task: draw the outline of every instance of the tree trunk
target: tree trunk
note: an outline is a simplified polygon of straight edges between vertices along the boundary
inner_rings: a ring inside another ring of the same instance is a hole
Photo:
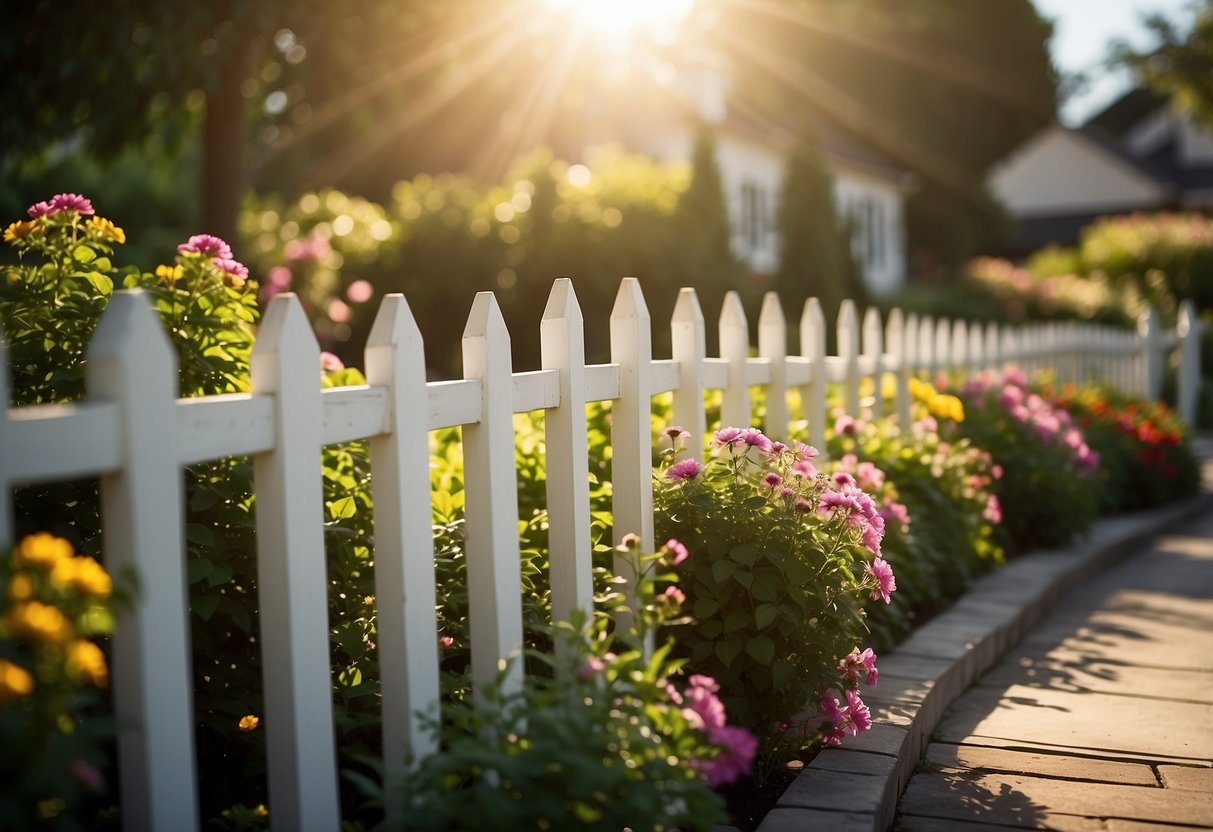
[[[203,130],[203,140],[200,190],[202,207],[202,232],[220,237],[231,244],[237,244],[237,219],[244,188],[243,151],[246,103],[240,86],[248,76],[252,62],[252,44],[244,44],[232,53],[221,67],[217,86],[207,91]]]

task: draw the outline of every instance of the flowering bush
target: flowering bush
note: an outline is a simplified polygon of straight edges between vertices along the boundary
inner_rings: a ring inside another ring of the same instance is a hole
[[[958,433],[989,452],[1003,473],[996,486],[1006,532],[1015,548],[1022,550],[1065,543],[1088,527],[1097,514],[1096,480],[1093,476],[1099,466],[1099,454],[1088,445],[1079,426],[1064,409],[1052,405],[1030,387],[1023,371],[1013,368],[1000,373],[985,372],[965,382],[961,393],[967,401],[965,422],[957,426]]]
[[[681,617],[682,598],[669,568],[686,553],[673,541],[654,554],[641,554],[632,536],[617,551],[632,562],[636,576],[636,627],[628,632],[610,631],[607,617],[600,612],[586,627],[564,622],[552,630],[556,651],[532,655],[545,672],[530,675],[522,692],[504,693],[499,685],[444,707],[443,725],[430,724],[443,742],[443,752],[421,760],[405,782],[406,813],[401,825],[409,830],[486,829],[709,829],[724,819],[721,799],[710,790],[747,774],[757,746],[748,730],[728,724],[715,680],[699,674],[677,681],[683,661],[671,660],[669,642],[646,660],[642,647],[648,632]],[[623,602],[617,594],[606,600],[608,609]]]
[[[1051,401],[1071,413],[1087,440],[1100,454],[1100,509],[1108,513],[1155,506],[1193,494],[1199,483],[1199,470],[1182,420],[1164,403],[1147,401],[1109,388],[1067,385],[1060,389],[1047,384],[1042,392]]]
[[[788,737],[778,729],[837,682],[835,670],[840,657],[847,656],[864,631],[862,601],[868,597],[888,603],[896,584],[891,568],[880,556],[885,521],[871,496],[859,488],[853,476],[840,472],[832,476],[818,471],[813,460],[818,451],[797,442],[792,448],[772,441],[755,429],[725,428],[715,433],[715,453],[705,465],[693,459],[678,460],[681,429],[671,427],[655,487],[658,533],[684,541],[688,555],[677,559],[676,569],[693,620],[671,627],[679,654],[688,658],[692,669],[716,677],[729,712],[758,735],[765,756],[786,747]],[[833,731],[822,722],[818,733]]]
[[[10,829],[52,828],[68,830],[86,828],[83,818],[112,804],[114,792],[104,776],[108,761],[105,745],[115,735],[112,720],[96,714],[109,678],[107,659],[95,639],[110,632],[113,583],[107,571],[94,559],[76,555],[67,541],[43,532],[25,537],[0,562],[0,778],[0,817]]]
[[[974,259],[968,266],[968,282],[996,297],[1011,322],[1047,319],[1075,319],[1092,320],[1125,327],[1133,326],[1138,315],[1147,308],[1149,295],[1133,282],[1114,282],[1078,274],[1038,274],[1004,259],[987,257]]]

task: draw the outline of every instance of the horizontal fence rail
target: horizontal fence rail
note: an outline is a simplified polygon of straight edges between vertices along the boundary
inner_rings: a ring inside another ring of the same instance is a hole
[[[472,684],[489,682],[523,644],[513,414],[544,409],[553,615],[563,619],[592,605],[586,403],[611,401],[614,529],[639,534],[643,549],[653,550],[651,397],[671,392],[673,419],[691,434],[686,447],[701,455],[706,433],[704,391],[721,390],[723,424],[750,425],[753,387],[764,388],[766,432],[785,438],[794,418],[807,422],[810,442],[824,448],[827,385],[838,385],[847,411],[883,408],[882,381],[895,381],[894,411],[905,425],[909,421],[911,376],[954,370],[973,372],[1014,364],[1029,370],[1052,368],[1061,382],[1097,380],[1153,398],[1158,396],[1168,355],[1178,349],[1180,414],[1192,422],[1200,373],[1198,319],[1185,303],[1176,331],[1164,331],[1155,311],[1143,316],[1137,333],[1073,322],[1010,327],[867,309],[861,319],[852,301],[843,302],[836,323],[837,355],[826,354],[826,322],[817,299],[807,301],[796,324],[801,354],[789,354],[789,326],[777,296],[768,293],[762,305],[755,350],[739,296],[728,294],[719,318],[720,356],[707,357],[705,320],[694,290],[681,290],[671,320],[671,359],[653,359],[650,317],[638,281],[625,278],[610,316],[610,363],[586,365],[582,315],[570,280],[556,280],[541,322],[542,370],[514,373],[508,332],[493,294],[477,294],[463,336],[464,379],[427,383],[422,337],[403,295],[385,297],[366,346],[366,386],[321,390],[318,344],[294,295],[275,296],[266,312],[252,355],[252,393],[177,399],[175,353],[150,305],[138,291],[115,292],[86,357],[89,401],[8,409],[0,420],[0,482],[9,496],[14,485],[100,476],[105,560],[110,569],[134,568],[143,587],[135,606],[118,618],[113,639],[115,707],[124,729],[118,744],[125,829],[199,829],[184,536],[183,467],[231,455],[252,457],[255,469],[257,544],[271,820],[275,829],[334,829],[340,825],[330,677],[320,451],[327,444],[370,440],[385,773],[389,783],[401,773],[406,757],[435,750],[417,715],[438,708],[439,692],[428,431],[463,428]],[[0,512],[0,545],[12,542],[13,519],[8,496]],[[521,663],[512,663],[507,685],[521,686]],[[8,394],[7,357],[0,364],[0,390]],[[863,381],[874,381],[878,395],[861,400]]]

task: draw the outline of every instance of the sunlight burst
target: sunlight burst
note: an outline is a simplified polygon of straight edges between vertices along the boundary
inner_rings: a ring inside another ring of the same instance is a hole
[[[658,36],[668,36],[688,17],[695,0],[546,0],[553,9],[571,12],[577,19],[610,38],[625,38],[642,31]]]

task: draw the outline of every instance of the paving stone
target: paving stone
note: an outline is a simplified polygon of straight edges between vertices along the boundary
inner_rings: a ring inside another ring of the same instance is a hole
[[[781,808],[777,807],[766,816],[758,828],[758,832],[863,832],[877,829],[873,815],[860,813],[827,811],[801,808]]]
[[[877,723],[867,732],[854,737],[849,737],[844,740],[844,747],[849,750],[872,752],[896,757],[904,751],[912,752],[912,749],[906,749],[905,744],[907,736],[907,728],[883,723]]]
[[[1166,788],[1170,790],[1197,791],[1213,794],[1213,769],[1184,766],[1163,765],[1158,767],[1159,773]],[[1213,817],[1209,820],[1213,824]]]
[[[978,746],[931,743],[926,751],[925,762],[933,769],[971,769],[984,771],[1041,776],[1155,787],[1160,785],[1150,765],[1099,760],[1068,755],[1035,753]]]
[[[1000,823],[1004,825],[1031,828],[1049,828],[1057,814],[1194,825],[1210,822],[1213,817],[1213,793],[1185,793],[1184,800],[1175,800],[1175,794],[1164,789],[1125,785],[1066,781],[1016,775],[971,773],[957,774],[924,773],[914,777],[903,796],[901,807],[903,814]]]
[[[975,830],[1008,830],[1008,825],[974,819],[960,821],[929,817],[902,815],[894,828],[897,832],[969,832]],[[1104,825],[1101,821],[1094,819],[1062,815],[1050,815],[1048,828],[1057,832],[1106,832]]]
[[[932,683],[952,666],[948,659],[909,655],[897,649],[890,655],[878,657],[877,664],[882,680],[891,677],[924,681]]]
[[[1081,693],[1091,691],[1157,699],[1161,693],[1168,699],[1199,701],[1213,688],[1213,672],[1170,668],[1144,667],[1074,654],[1071,660],[1061,660],[1044,655],[1042,650],[1030,654],[1011,656],[982,676],[978,683],[984,687],[1004,687],[1015,684]]]
[[[1130,821],[1112,818],[1105,822],[1105,829],[1109,832],[1191,832],[1195,829],[1208,829],[1213,827],[1207,825],[1196,827],[1186,825],[1164,824],[1139,821]]]
[[[880,776],[869,776],[810,768],[804,771],[791,783],[777,802],[777,806],[783,807],[817,809],[868,814],[874,813],[880,804],[887,778]]]
[[[1149,708],[1166,710],[1166,720],[1143,718],[1148,705],[1135,697],[1088,692],[1077,693],[1015,685],[1005,689],[975,688],[954,704],[937,730],[936,739],[960,744],[970,737],[1006,740],[1041,746],[1097,750],[1161,761],[1204,760],[1213,746],[1213,704],[1175,701],[1149,703]]]
[[[897,758],[881,754],[855,751],[842,748],[828,748],[819,752],[809,765],[809,769],[816,769],[872,776],[887,776],[893,771]]]

